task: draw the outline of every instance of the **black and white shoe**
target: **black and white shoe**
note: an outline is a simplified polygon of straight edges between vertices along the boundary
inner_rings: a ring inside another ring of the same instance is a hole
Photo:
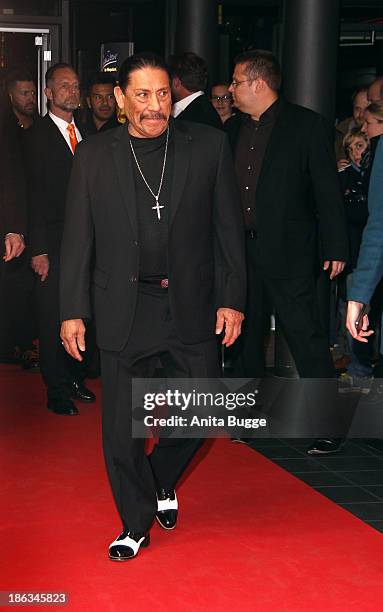
[[[329,438],[327,439],[318,439],[306,450],[306,454],[313,456],[320,456],[334,454],[339,452],[344,444],[346,440],[339,438]]]
[[[120,535],[109,545],[109,559],[116,561],[125,561],[135,557],[138,554],[140,547],[147,547],[150,542],[150,537],[148,533],[135,533],[128,530],[124,529]]]
[[[157,493],[157,509],[156,518],[161,527],[167,530],[171,530],[175,528],[177,520],[178,510],[178,502],[176,494],[174,490],[168,491],[164,489],[160,489]]]

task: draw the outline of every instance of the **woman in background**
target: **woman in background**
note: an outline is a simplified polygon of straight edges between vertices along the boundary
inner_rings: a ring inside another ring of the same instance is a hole
[[[231,94],[228,88],[230,84],[224,83],[217,83],[212,86],[210,99],[212,104],[218,113],[221,119],[222,123],[224,123],[233,116],[233,102]]]

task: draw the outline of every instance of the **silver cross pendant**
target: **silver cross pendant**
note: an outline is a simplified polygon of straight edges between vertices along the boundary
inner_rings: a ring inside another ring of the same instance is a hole
[[[151,208],[154,210],[156,210],[157,214],[158,220],[161,220],[161,216],[160,209],[164,208],[164,206],[159,204],[158,197],[156,197],[156,205]]]

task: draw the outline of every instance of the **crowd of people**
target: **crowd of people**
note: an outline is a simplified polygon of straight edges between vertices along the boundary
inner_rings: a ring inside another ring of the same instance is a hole
[[[18,167],[19,189],[25,175],[25,205],[28,210],[28,228],[24,223],[25,251],[3,267],[2,316],[0,327],[0,359],[4,362],[19,361],[25,370],[41,372],[47,387],[49,408],[64,414],[77,414],[77,409],[71,400],[95,401],[93,395],[83,384],[85,377],[97,375],[99,368],[93,325],[88,323],[89,350],[81,370],[65,357],[58,339],[59,318],[58,303],[58,261],[64,215],[66,193],[75,145],[83,139],[116,127],[126,119],[117,107],[114,93],[115,81],[108,73],[91,74],[82,90],[76,73],[70,65],[60,64],[47,72],[46,92],[49,108],[47,118],[38,116],[36,85],[30,73],[22,67],[9,71],[4,82],[3,112],[12,141],[17,141],[20,157]],[[336,296],[331,308],[330,345],[340,345],[343,350],[334,363],[340,374],[340,392],[357,391],[370,393],[374,364],[379,379],[383,371],[377,351],[377,342],[361,343],[344,333],[345,309],[359,255],[363,233],[369,217],[368,193],[371,171],[379,138],[383,131],[382,78],[377,78],[370,86],[358,89],[352,96],[352,114],[335,126],[335,152],[347,229],[348,251],[346,268],[334,282],[333,292]],[[208,74],[206,62],[194,53],[186,53],[169,59],[169,67],[172,77],[172,116],[176,119],[198,122],[226,130],[235,152],[239,128],[245,116],[253,115],[247,100],[242,108],[236,99],[236,87],[229,83],[219,82],[212,84],[207,96]],[[262,345],[269,326],[270,300],[257,294],[250,298],[241,350],[234,351],[235,372],[239,375],[261,376],[265,373]],[[255,220],[251,218],[257,179],[257,170],[252,179],[253,185],[240,185],[248,182],[242,168],[238,171],[247,236],[255,230]],[[371,297],[370,327],[380,334],[381,298],[382,291],[379,284]],[[276,237],[279,211],[274,219],[267,220]],[[74,126],[73,140],[69,135],[60,120]],[[263,153],[252,164],[260,168]],[[248,328],[257,331],[250,334],[250,342],[246,341]],[[269,112],[280,103],[273,99]],[[371,396],[382,391],[376,385]],[[263,283],[255,282],[258,293]],[[253,320],[253,304],[257,305],[254,312],[257,320]],[[245,163],[242,155],[237,165]],[[271,258],[275,261],[277,254],[275,250]],[[252,255],[248,251],[248,266]],[[278,283],[278,291],[282,283],[282,277]],[[267,144],[267,139],[257,151]],[[260,129],[266,116],[259,123]]]
[[[334,362],[330,350],[348,325],[346,353],[338,359],[339,391],[371,393],[371,398],[383,398],[383,349],[368,341],[373,329],[378,333],[382,316],[379,282],[383,273],[383,196],[383,76],[353,94],[353,115],[332,128],[319,114],[286,101],[281,93],[282,74],[277,59],[268,51],[248,51],[236,57],[231,83],[214,83],[208,91],[208,64],[192,51],[171,57],[167,64],[153,54],[137,54],[123,62],[117,83],[106,73],[92,74],[83,90],[74,67],[61,62],[48,68],[45,85],[48,113],[42,118],[37,113],[36,84],[24,68],[13,70],[5,79],[0,122],[3,166],[0,207],[0,226],[5,252],[1,267],[0,360],[18,359],[30,371],[40,371],[47,390],[47,408],[58,415],[78,416],[77,402],[95,402],[95,395],[84,383],[102,369],[104,451],[111,485],[123,525],[123,532],[110,546],[109,557],[114,560],[133,558],[149,541],[148,529],[154,516],[165,529],[175,528],[178,508],[175,485],[202,441],[196,440],[161,440],[147,461],[142,441],[131,437],[130,378],[152,376],[160,360],[166,375],[204,377],[219,376],[216,334],[230,351],[233,376],[259,378],[266,376],[265,339],[270,327],[270,312],[275,312],[301,378],[334,378]],[[308,454],[328,454],[339,450],[339,439],[317,439],[308,450]],[[318,299],[318,284],[332,285],[333,302]],[[371,304],[370,320],[362,307]],[[362,325],[355,324],[362,312]]]
[[[369,197],[372,170],[380,137],[383,133],[383,78],[378,78],[369,86],[357,90],[352,97],[353,107],[352,117],[348,118],[338,125],[337,133],[336,152],[340,183],[345,207],[349,245],[349,256],[345,273],[338,283],[340,326],[344,328],[343,304],[355,295],[355,283],[366,283],[360,278],[361,271],[367,265],[363,258],[366,241],[370,242],[369,234],[371,225],[370,214],[373,207],[376,196]],[[371,307],[369,318],[370,327],[376,331],[377,342],[361,343],[359,337],[356,341],[354,325],[347,335],[348,349],[335,364],[340,369],[340,391],[345,393],[359,391],[364,394],[369,394],[369,402],[380,401],[382,390],[380,383],[373,384],[373,378],[381,379],[383,375],[382,352],[379,348],[382,311],[382,288],[378,281],[367,301]],[[361,251],[362,240],[365,245]]]

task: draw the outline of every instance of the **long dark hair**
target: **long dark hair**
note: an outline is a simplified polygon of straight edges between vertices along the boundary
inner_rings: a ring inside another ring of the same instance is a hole
[[[169,69],[164,59],[160,56],[151,52],[143,52],[141,53],[137,53],[127,58],[122,64],[119,71],[119,85],[122,90],[125,90],[126,86],[128,85],[131,73],[136,70],[140,70],[149,67],[163,70],[168,75],[170,81]]]

